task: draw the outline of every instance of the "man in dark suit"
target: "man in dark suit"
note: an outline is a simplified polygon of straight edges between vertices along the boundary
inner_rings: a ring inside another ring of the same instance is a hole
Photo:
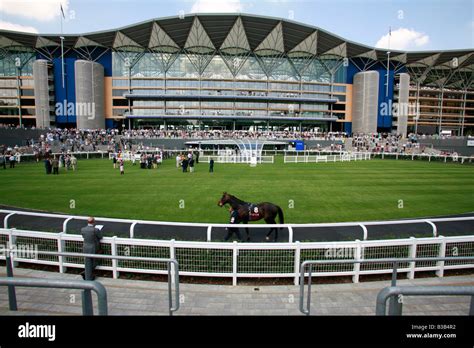
[[[54,174],[58,175],[59,173],[59,162],[57,158],[56,159],[56,155],[52,161],[53,176]]]
[[[214,161],[211,157],[209,164],[210,162],[209,171],[209,172],[213,173],[214,167]]]
[[[102,238],[102,233],[99,229],[95,228],[95,220],[93,217],[89,217],[87,226],[81,229],[81,234],[84,238],[83,249],[83,253],[88,254],[95,254],[99,253],[100,249],[100,241]],[[85,271],[81,273],[82,277],[86,280],[95,280],[94,270],[98,263],[98,259],[85,258]]]

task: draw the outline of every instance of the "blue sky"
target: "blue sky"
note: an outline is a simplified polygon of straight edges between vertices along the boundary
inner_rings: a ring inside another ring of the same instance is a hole
[[[178,15],[182,10],[186,14],[193,12],[239,12],[271,16],[290,19],[322,28],[346,39],[371,46],[387,47],[387,31],[391,26],[390,48],[416,51],[444,49],[465,49],[474,47],[474,5],[472,0],[331,0],[163,0],[28,0],[0,0],[0,28],[14,30],[24,30],[42,33],[60,33],[59,3],[62,3],[67,18],[63,25],[65,33],[82,33],[101,30],[113,29],[154,18]]]

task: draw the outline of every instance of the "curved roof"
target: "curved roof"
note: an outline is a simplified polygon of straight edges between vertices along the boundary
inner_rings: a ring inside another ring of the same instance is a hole
[[[302,58],[310,56],[333,55],[350,58],[360,57],[383,61],[387,60],[387,50],[372,47],[347,40],[317,27],[285,19],[243,14],[191,14],[184,16],[178,16],[159,18],[111,30],[78,34],[64,34],[64,47],[74,49],[97,46],[120,50],[176,52],[182,50],[197,54],[207,54],[219,50],[224,53],[233,54],[251,51],[258,55],[287,55],[291,58]],[[425,80],[426,68],[437,69],[445,77],[447,69],[455,68],[460,73],[472,73],[474,62],[474,49],[462,49],[458,50],[408,52],[397,50],[391,50],[390,55],[391,59],[414,69],[411,73]],[[60,34],[34,34],[0,30],[0,49],[12,47],[19,48],[46,49],[59,46],[61,42]],[[417,75],[417,70],[423,71]]]

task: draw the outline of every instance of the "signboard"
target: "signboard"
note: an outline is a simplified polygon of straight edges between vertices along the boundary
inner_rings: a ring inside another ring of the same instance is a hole
[[[474,139],[468,139],[467,142],[467,146],[474,146]]]
[[[295,150],[298,151],[304,151],[304,141],[302,140],[295,140],[290,142],[291,145],[294,146]]]

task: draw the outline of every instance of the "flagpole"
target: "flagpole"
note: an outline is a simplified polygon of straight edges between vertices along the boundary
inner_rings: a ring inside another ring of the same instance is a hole
[[[388,98],[389,86],[389,73],[390,55],[390,42],[391,32],[391,28],[389,27],[388,45],[387,58],[387,65],[386,82],[386,98]]]
[[[63,90],[65,88],[64,73],[64,48],[63,43],[64,39],[63,34],[63,14],[62,7],[60,7],[61,13],[60,12],[61,28],[61,61],[62,79],[62,86]]]
[[[65,18],[64,13],[61,2],[60,5],[60,9],[61,37],[60,35],[61,43],[61,65],[62,83],[62,87],[64,94],[64,100],[67,107],[67,93],[65,85],[65,79],[64,58],[64,39],[65,39],[63,35],[63,19]],[[66,125],[68,122],[68,113],[66,110],[65,114],[66,118]]]

